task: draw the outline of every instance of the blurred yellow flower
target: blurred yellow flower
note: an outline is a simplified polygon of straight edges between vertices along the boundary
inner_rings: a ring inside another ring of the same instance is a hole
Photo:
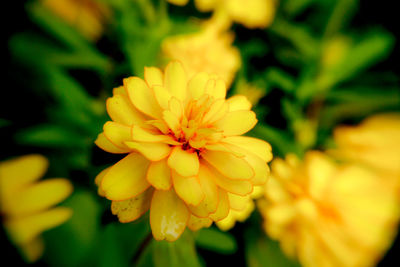
[[[395,174],[400,180],[400,113],[383,114],[375,115],[366,119],[359,126],[342,126],[335,129],[334,134],[334,139],[338,147],[334,152],[338,157],[360,162],[373,167],[379,170]]]
[[[239,50],[235,47],[232,44],[234,37],[232,33],[225,32],[221,33],[214,29],[212,24],[204,28],[199,32],[195,33],[170,37],[165,39],[162,44],[162,53],[165,58],[180,61],[184,66],[187,72],[189,78],[200,72],[205,72],[214,74],[223,79],[228,87],[229,87],[241,65],[241,60]]]
[[[96,178],[96,183],[99,187],[99,193],[112,201],[111,209],[121,222],[133,221],[150,209],[150,224],[155,239],[173,241],[180,236],[187,226],[193,230],[210,226],[213,221],[219,221],[227,217],[230,209],[240,210],[253,190],[253,185],[263,185],[268,178],[269,170],[267,163],[272,157],[270,145],[264,141],[250,137],[240,136],[254,127],[257,122],[254,112],[250,111],[251,105],[244,96],[236,96],[226,99],[226,89],[224,81],[204,72],[200,72],[189,79],[181,63],[175,61],[168,64],[164,73],[156,67],[145,68],[144,80],[134,76],[124,80],[124,85],[114,90],[114,95],[107,100],[107,110],[112,120],[105,124],[103,133],[99,134],[96,143],[100,148],[111,153],[129,153],[126,157],[102,172]]]
[[[6,161],[0,163],[0,210],[3,217],[3,223],[8,234],[11,240],[16,244],[27,261],[31,262],[35,261],[42,255],[44,248],[43,241],[39,235],[44,231],[59,225],[66,221],[71,216],[72,212],[70,209],[62,207],[52,207],[62,201],[72,193],[72,186],[68,180],[59,178],[50,179],[39,182],[38,181],[44,174],[48,166],[48,160],[40,155],[29,155]]]
[[[110,15],[110,11],[106,5],[100,1],[92,0],[39,0],[42,4],[56,15],[78,30],[84,37],[90,40],[95,41],[100,38],[104,30],[104,26]]]
[[[218,19],[224,19],[229,21],[233,21],[242,24],[248,28],[264,28],[270,25],[274,19],[276,8],[276,2],[273,0],[249,0],[245,1],[239,0],[195,0],[195,4],[198,10],[205,12],[208,12],[214,10],[215,14]]]
[[[236,93],[240,95],[244,95],[250,102],[252,105],[256,105],[260,100],[261,98],[265,96],[266,92],[266,91],[250,83],[240,80],[238,83]]]
[[[265,199],[259,201],[260,211],[265,219],[264,226],[266,231],[271,238],[279,240],[283,251],[289,256],[298,258],[301,264],[308,267],[367,266],[373,266],[379,260],[394,238],[399,218],[399,205],[395,189],[374,172],[355,164],[338,164],[321,152],[311,151],[306,153],[303,163],[293,155],[288,155],[285,161],[281,159],[275,159],[272,165],[271,178],[268,182],[265,191]]]

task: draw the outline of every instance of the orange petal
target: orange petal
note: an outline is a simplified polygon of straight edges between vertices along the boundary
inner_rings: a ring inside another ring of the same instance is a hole
[[[186,73],[181,63],[176,61],[173,61],[168,64],[165,70],[164,81],[164,85],[167,90],[170,91],[172,96],[174,96],[182,101],[184,101],[186,97],[187,88],[187,82]]]
[[[149,210],[151,201],[153,195],[154,189],[150,188],[141,194],[133,198],[127,200],[121,201],[112,201],[111,210],[113,215],[117,215],[120,222],[125,223],[130,222],[135,220]]]
[[[162,71],[158,68],[154,67],[145,67],[144,70],[144,77],[147,84],[149,88],[151,88],[156,85],[163,85],[163,75]]]
[[[146,190],[150,185],[146,179],[146,175],[148,167],[150,163],[149,161],[138,153],[130,153],[130,154],[111,167],[109,171],[105,175],[101,183],[101,189],[105,192],[105,196],[109,199],[119,201],[125,200],[136,196],[140,194]]]
[[[156,190],[153,195],[151,203],[150,214],[150,223],[153,235],[156,240],[160,240],[175,241],[182,234],[186,227],[190,214],[186,206],[183,201],[179,198],[173,190],[165,191]]]
[[[214,221],[219,221],[223,219],[228,216],[230,208],[229,203],[229,201],[227,193],[223,189],[219,189],[218,191],[219,201],[218,206],[216,211],[208,216]]]
[[[145,119],[144,115],[135,108],[130,101],[127,96],[117,94],[112,97],[107,99],[106,103],[107,111],[111,119],[116,122],[125,125],[139,124],[143,123]]]
[[[138,110],[151,117],[156,118],[161,118],[161,109],[155,98],[154,94],[143,80],[137,77],[132,77],[124,79],[124,85],[128,93],[130,99],[133,104]]]
[[[225,117],[218,121],[214,124],[217,128],[222,130],[226,136],[237,135],[242,135],[250,130],[256,125],[257,121],[255,113],[251,111],[243,110],[237,110],[239,111],[234,111],[227,113]]]
[[[203,200],[205,195],[204,194],[202,190],[201,186],[197,177],[183,177],[173,171],[172,174],[172,178],[174,187],[177,194],[186,204],[189,204],[195,206],[199,205],[202,200]]]
[[[100,133],[94,143],[100,148],[105,151],[111,153],[118,154],[122,154],[127,153],[131,150],[127,148],[123,148],[123,149],[118,147],[108,140],[104,134],[105,133]]]
[[[186,177],[190,177],[195,176],[198,174],[199,170],[199,161],[198,156],[196,152],[191,152],[188,150],[183,150],[182,147],[178,146],[174,147],[168,159],[168,166],[174,170],[180,175]]]
[[[210,227],[212,223],[212,220],[209,218],[201,218],[197,217],[192,214],[191,213],[187,226],[188,224],[189,229],[193,230],[191,231],[196,231],[202,229],[200,228]]]
[[[201,155],[204,159],[218,170],[222,174],[227,177],[231,179],[238,180],[247,180],[251,178],[255,175],[254,171],[247,161],[242,158],[237,157],[231,153],[227,152],[219,151],[211,151],[209,150],[202,153]]]
[[[147,177],[148,182],[154,187],[159,190],[168,190],[171,188],[172,184],[171,175],[171,171],[168,165],[167,166],[167,161],[168,160],[164,159],[163,160],[151,163],[148,169],[146,179]]]
[[[107,121],[103,127],[105,137],[113,144],[119,148],[123,150],[127,148],[125,144],[126,141],[131,141],[131,128],[127,126],[115,122]]]
[[[171,147],[167,144],[163,143],[157,143],[137,142],[127,142],[125,143],[129,148],[134,149],[139,152],[144,156],[151,161],[158,161],[165,158],[169,155],[171,151]]]

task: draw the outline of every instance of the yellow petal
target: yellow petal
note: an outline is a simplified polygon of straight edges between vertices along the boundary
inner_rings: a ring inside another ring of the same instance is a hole
[[[134,125],[131,130],[131,135],[133,140],[139,142],[152,142],[150,143],[157,142],[164,142],[169,144],[169,143],[177,145],[179,145],[179,143],[175,142],[171,136],[167,135],[160,134],[156,134],[152,132],[137,125]]]
[[[243,149],[255,154],[256,155],[266,162],[269,162],[272,158],[272,149],[269,143],[266,142],[260,139],[244,136],[230,136],[223,139],[224,144],[225,143],[232,144]]]
[[[98,193],[99,195],[104,197],[105,195],[104,191],[101,188],[101,183],[105,175],[109,170],[111,167],[111,166],[103,170],[96,176],[95,181],[96,186],[97,184],[98,189]]]
[[[191,97],[191,99],[199,99],[204,93],[206,85],[209,79],[209,75],[208,74],[204,72],[200,72],[193,76],[193,78],[189,81],[188,86],[188,92],[190,93]]]
[[[141,194],[133,198],[127,200],[121,201],[113,201],[111,207],[112,214],[117,215],[120,222],[125,223],[130,222],[135,220],[149,210],[151,201],[153,195],[154,189],[150,188]]]
[[[203,200],[205,195],[204,194],[202,190],[201,186],[197,177],[183,177],[173,171],[172,174],[172,178],[174,187],[177,195],[187,204],[195,206],[199,205],[202,200]]]
[[[119,201],[125,200],[136,196],[145,191],[150,185],[146,179],[146,175],[148,167],[150,163],[149,161],[138,153],[130,153],[130,154],[111,167],[104,177],[101,183],[101,189],[105,192],[105,196],[109,199]]]
[[[255,173],[253,169],[249,164],[249,163],[242,158],[237,157],[231,153],[227,152],[219,151],[213,151],[209,150],[202,153],[201,155],[204,159],[218,170],[222,174],[227,177],[231,179],[240,180],[247,180],[254,177]]]
[[[211,124],[219,120],[225,116],[227,114],[228,110],[228,105],[226,104],[224,99],[218,99],[212,104],[207,112],[204,116],[203,119],[203,123],[206,124]]]
[[[190,214],[186,206],[183,201],[179,198],[173,190],[167,191],[162,191],[156,190],[153,195],[151,203],[150,214],[150,223],[153,235],[156,240],[160,240],[175,241],[182,234],[186,227]]]
[[[0,163],[0,189],[1,197],[8,193],[12,193],[19,188],[27,185],[39,179],[43,176],[46,171],[48,167],[48,160],[41,155],[33,154],[5,161]]]
[[[153,92],[154,90],[155,97],[158,103],[162,109],[168,109],[168,105],[171,98],[171,93],[164,87],[160,85],[156,85],[152,87]]]
[[[127,153],[130,151],[127,147],[123,149],[116,146],[111,142],[108,140],[104,134],[105,133],[100,133],[94,143],[100,148],[105,151],[111,153],[118,154],[122,154]]]
[[[188,207],[192,213],[198,217],[207,217],[211,213],[215,212],[217,208],[219,199],[218,198],[218,188],[212,179],[212,175],[204,164],[201,164],[198,177],[202,190],[205,196],[202,202],[196,207],[192,206]]]
[[[163,143],[158,143],[138,142],[127,142],[125,143],[129,148],[134,149],[139,152],[144,156],[151,161],[158,161],[165,158],[169,155],[171,151],[171,147],[167,144]]]
[[[178,136],[180,134],[181,130],[181,124],[178,118],[174,113],[169,110],[165,110],[164,112],[163,110],[163,119],[167,125],[170,130],[174,133],[175,133],[175,136]]]
[[[14,218],[5,222],[6,228],[10,235],[12,239],[15,243],[20,244],[26,243],[32,240],[44,231],[55,227],[61,224],[71,217],[72,213],[71,209],[62,207],[58,207],[50,210],[29,216]]]
[[[12,216],[18,216],[31,214],[42,211],[49,208],[54,205],[58,204],[71,194],[73,189],[71,183],[66,179],[57,178],[59,179],[49,179],[35,184],[27,187],[16,193],[12,202],[4,203],[7,213]]]
[[[124,86],[118,86],[120,87],[113,88],[113,96],[115,95],[119,95],[128,96]]]
[[[248,110],[250,110],[252,105],[251,106],[251,102],[244,96],[240,95],[237,95],[233,96],[226,100],[229,105],[229,111]]]
[[[249,201],[252,201],[249,196],[250,195],[245,196],[241,196],[234,194],[228,192],[228,197],[231,210],[232,209],[239,211],[241,211],[245,209]]]
[[[335,175],[337,169],[333,162],[329,158],[323,154],[315,151],[312,151],[306,154],[305,163],[307,173],[307,177],[309,177],[309,188],[310,194],[318,199],[320,197],[324,194],[329,182]]]
[[[118,94],[112,97],[107,99],[106,103],[107,111],[111,119],[116,122],[125,125],[129,126],[133,124],[139,124],[144,123],[145,119],[144,115],[135,108],[130,101],[127,96],[122,95]]]
[[[217,210],[209,216],[213,221],[219,221],[227,217],[229,213],[230,208],[229,203],[227,192],[222,189],[220,189],[218,190],[218,194],[219,200]]]
[[[252,193],[253,187],[253,186],[250,181],[244,180],[235,180],[229,179],[224,176],[218,171],[211,166],[207,166],[210,171],[212,178],[217,185],[222,188],[228,192],[239,195],[244,196],[248,195],[248,194]]]
[[[200,218],[195,216],[191,214],[187,226],[188,224],[189,229],[193,230],[191,231],[196,231],[201,229],[202,228],[207,228],[211,226],[212,222],[213,221],[209,218]]]
[[[155,98],[154,94],[143,80],[137,77],[132,77],[124,79],[124,85],[128,93],[130,99],[133,104],[138,110],[151,117],[156,118],[161,118],[161,109]]]
[[[30,263],[37,261],[43,254],[44,250],[44,243],[42,238],[41,237],[37,237],[27,243],[21,244],[19,245],[23,253],[24,258]]]
[[[228,136],[233,135],[242,135],[250,130],[256,125],[257,121],[256,117],[254,112],[250,111],[242,110],[237,110],[239,111],[234,111],[227,113],[225,117],[218,121],[214,124],[216,128],[223,130],[224,135]]]
[[[154,67],[145,67],[144,70],[144,77],[147,84],[149,88],[151,88],[156,85],[158,85],[162,86],[163,84],[163,75],[162,71],[158,68]]]
[[[131,141],[131,128],[127,126],[115,122],[107,121],[103,127],[104,134],[107,139],[113,144],[117,147],[123,150],[124,150],[128,147],[125,144],[126,141]]]
[[[182,101],[184,101],[186,97],[187,87],[186,89],[187,83],[186,73],[181,63],[176,61],[173,61],[168,64],[165,70],[164,81],[165,88],[169,91],[170,91],[172,96],[174,96]]]
[[[188,150],[183,150],[182,147],[178,146],[174,147],[168,159],[168,166],[174,170],[180,175],[186,177],[190,177],[195,176],[198,174],[199,170],[199,161],[198,156],[196,152],[192,152]]]
[[[184,112],[182,102],[177,99],[176,97],[172,97],[169,101],[168,106],[170,111],[177,117],[180,122],[181,120]]]
[[[168,190],[170,189],[172,185],[171,174],[171,170],[168,165],[167,163],[167,159],[163,159],[163,160],[151,163],[148,169],[146,179],[147,177],[148,182],[154,187],[159,190]]]

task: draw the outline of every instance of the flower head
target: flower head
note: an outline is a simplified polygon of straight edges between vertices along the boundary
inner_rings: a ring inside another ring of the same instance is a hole
[[[162,44],[162,52],[164,57],[169,59],[178,60],[183,64],[188,75],[190,77],[200,72],[205,72],[214,74],[223,79],[228,87],[232,82],[236,73],[240,67],[241,63],[240,52],[232,45],[233,39],[233,34],[226,32],[221,33],[214,29],[212,24],[202,28],[198,33],[175,36],[165,39]]]
[[[27,261],[32,262],[37,260],[43,253],[44,245],[40,235],[44,231],[50,229],[66,221],[71,215],[71,209],[60,207],[54,208],[53,206],[66,198],[72,191],[72,186],[68,180],[59,178],[37,182],[45,173],[48,164],[47,159],[40,155],[28,155],[0,163],[0,210],[4,218],[3,224],[10,238],[19,248]]]
[[[265,192],[265,198],[259,202],[259,208],[265,219],[264,227],[269,236],[280,241],[282,249],[290,256],[298,258],[303,266],[372,266],[378,261],[393,240],[399,217],[399,205],[395,189],[374,172],[355,164],[338,164],[321,152],[312,151],[307,152],[303,163],[293,155],[287,156],[285,161],[281,159],[275,159],[272,165],[272,173]]]
[[[112,120],[104,125],[104,131],[98,137],[96,144],[104,150],[113,153],[129,153],[126,157],[97,176],[96,182],[99,186],[99,193],[112,201],[112,212],[118,216],[121,222],[133,221],[150,209],[150,222],[153,235],[157,240],[176,240],[187,226],[193,230],[208,226],[214,221],[219,221],[227,217],[230,210],[234,208],[233,198],[245,198],[252,193],[254,185],[261,185],[266,182],[269,171],[267,163],[272,157],[270,144],[255,138],[240,136],[253,128],[257,121],[254,112],[250,111],[251,106],[245,97],[235,96],[225,100],[226,90],[224,81],[204,72],[198,73],[189,80],[181,63],[172,61],[166,68],[164,73],[153,67],[145,69],[145,80],[135,77],[124,79],[124,85],[114,90],[114,95],[107,100],[107,109]]]

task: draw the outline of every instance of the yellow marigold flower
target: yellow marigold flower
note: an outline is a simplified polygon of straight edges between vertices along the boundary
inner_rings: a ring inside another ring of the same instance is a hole
[[[259,202],[259,208],[265,219],[264,228],[271,238],[279,240],[283,251],[290,256],[298,258],[302,265],[307,267],[372,266],[380,259],[393,240],[399,219],[399,205],[395,190],[374,172],[355,164],[338,164],[321,152],[311,151],[306,153],[304,163],[293,155],[287,156],[285,161],[277,158],[272,164],[271,178],[265,188],[265,198]]]
[[[59,178],[51,179],[39,182],[37,180],[44,175],[48,165],[47,159],[40,155],[28,155],[0,163],[0,210],[3,217],[3,223],[10,238],[19,248],[27,261],[31,262],[35,261],[42,255],[44,248],[43,241],[40,236],[42,232],[61,224],[67,220],[71,215],[71,209],[60,207],[52,207],[62,201],[72,193],[72,186],[68,180]]]
[[[50,10],[56,15],[78,30],[83,36],[90,40],[95,41],[100,38],[104,30],[104,25],[106,21],[110,15],[110,11],[107,6],[100,2],[95,0],[40,0],[43,6],[44,6]]]
[[[342,126],[335,129],[334,134],[334,139],[338,147],[334,152],[338,157],[360,162],[380,170],[396,174],[400,178],[400,113],[391,113],[389,114],[383,114],[375,115],[366,119],[359,126]]]
[[[215,74],[224,80],[228,87],[229,87],[241,65],[241,57],[238,49],[232,45],[234,38],[233,34],[227,32],[221,33],[214,29],[212,24],[204,28],[199,32],[195,33],[170,37],[165,39],[162,44],[162,52],[164,57],[170,59],[180,61],[184,66],[190,79],[194,75],[200,72],[205,72]]]
[[[264,28],[270,25],[274,19],[276,8],[276,4],[274,0],[249,0],[245,1],[239,0],[195,0],[195,4],[198,10],[205,12],[214,10],[216,14],[219,19],[223,19],[223,18],[242,24],[246,27],[251,28]]]
[[[114,90],[114,95],[107,100],[107,110],[112,120],[104,124],[104,131],[97,137],[96,144],[104,150],[113,153],[129,153],[126,157],[99,174],[96,179],[96,183],[99,187],[99,193],[112,201],[111,209],[121,222],[131,222],[150,209],[150,224],[155,239],[173,241],[179,237],[187,226],[193,230],[209,226],[214,221],[219,221],[227,217],[230,209],[237,209],[243,200],[252,193],[254,185],[262,185],[266,182],[269,172],[268,162],[272,157],[270,145],[264,141],[250,137],[240,136],[254,127],[257,122],[255,113],[250,111],[251,105],[244,96],[236,96],[226,99],[226,89],[224,81],[204,72],[199,73],[188,79],[182,64],[178,62],[172,62],[167,65],[164,73],[156,67],[145,68],[143,80],[137,77],[124,78],[124,85]]]

